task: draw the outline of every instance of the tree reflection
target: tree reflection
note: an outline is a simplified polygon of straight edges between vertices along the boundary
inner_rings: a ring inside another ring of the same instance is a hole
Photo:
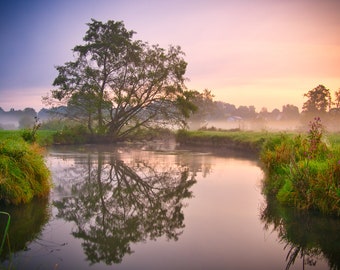
[[[264,222],[266,231],[272,226],[274,230],[278,232],[278,236],[280,241],[285,244],[285,249],[288,250],[286,258],[287,264],[285,269],[289,269],[299,257],[302,261],[302,270],[306,265],[315,266],[320,259],[325,258],[328,262],[330,269],[340,269],[340,220],[337,218],[327,217],[317,213],[299,211],[295,209],[278,205],[275,199],[267,198],[267,204],[261,213],[261,220]]]
[[[88,260],[93,264],[101,261],[107,264],[120,263],[125,255],[133,253],[130,244],[156,238],[164,235],[169,239],[177,240],[185,227],[183,211],[184,199],[192,197],[192,193],[189,189],[196,181],[193,174],[190,174],[188,168],[179,166],[168,168],[159,164],[143,160],[132,161],[128,164],[124,161],[111,156],[107,157],[100,152],[96,155],[89,155],[86,162],[73,168],[73,173],[67,172],[71,186],[72,196],[67,196],[54,203],[58,210],[57,216],[76,223],[76,228],[72,234],[76,237],[84,240],[82,245]],[[79,181],[80,177],[84,181]]]

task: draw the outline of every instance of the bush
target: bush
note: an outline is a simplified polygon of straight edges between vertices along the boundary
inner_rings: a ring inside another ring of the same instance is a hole
[[[35,121],[33,126],[32,129],[24,129],[22,134],[22,138],[27,142],[32,143],[36,141],[36,134],[41,125],[41,123],[39,121],[38,117],[35,117]]]
[[[57,144],[79,144],[84,143],[89,141],[90,135],[86,127],[82,125],[76,125],[74,126],[66,126],[61,130],[56,132],[53,136],[53,142]]]

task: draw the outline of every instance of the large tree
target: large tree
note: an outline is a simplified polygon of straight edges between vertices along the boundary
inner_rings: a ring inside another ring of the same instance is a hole
[[[307,97],[308,99],[303,105],[303,112],[312,113],[323,113],[327,112],[331,107],[331,103],[332,105],[331,99],[330,90],[326,88],[326,87],[322,85],[319,85],[305,94],[304,93],[304,97]]]
[[[58,74],[52,85],[57,88],[51,91],[51,97],[56,101],[63,101],[77,114],[79,119],[85,120],[90,131],[108,135],[114,140],[124,137],[138,128],[164,124],[186,124],[186,119],[196,107],[189,101],[190,96],[184,85],[184,76],[187,64],[183,58],[184,54],[179,47],[171,46],[166,50],[156,45],[150,45],[139,40],[132,39],[135,32],[127,30],[122,22],[108,21],[104,23],[92,19],[84,38],[85,44],[76,46],[73,50],[75,56],[75,60],[56,67]]]

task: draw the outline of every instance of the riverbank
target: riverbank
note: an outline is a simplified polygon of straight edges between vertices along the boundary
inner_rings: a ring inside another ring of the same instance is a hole
[[[271,138],[275,138],[281,135],[278,133],[271,133],[264,131],[265,132],[245,131],[234,130],[228,131],[202,130],[195,131],[183,130],[179,130],[176,135],[176,140],[179,144],[183,145],[201,147],[208,147],[224,149],[229,149],[237,151],[242,151],[251,153],[255,154],[259,154],[265,141]]]
[[[329,215],[340,216],[340,138],[339,134],[324,134],[319,127],[313,126],[307,134],[287,133],[229,131],[180,131],[177,135],[177,140],[180,144],[200,147],[204,145],[216,148],[231,148],[236,150],[257,153],[262,167],[265,173],[262,190],[265,196],[275,197],[278,201],[284,205],[288,205],[303,210],[316,210]]]
[[[44,149],[36,143],[27,143],[21,136],[22,132],[2,131],[0,133],[0,203],[17,205],[23,203],[28,203],[34,198],[46,198],[48,195],[52,186],[50,176],[50,172],[45,163],[43,154]]]
[[[232,131],[218,131],[214,130],[194,131],[181,130],[174,135],[178,144],[193,147],[218,149],[220,153],[230,150],[249,154],[257,156],[265,173],[265,178],[263,182],[263,193],[267,196],[275,197],[282,204],[306,210],[317,210],[326,214],[340,216],[340,134],[318,134],[317,130],[304,134],[261,131],[263,132],[231,130]],[[56,132],[43,130],[37,132],[37,142],[41,145],[53,145]],[[22,140],[20,131],[0,131],[0,141],[13,140],[18,141]],[[6,168],[12,169],[7,165],[2,165],[2,172]],[[23,145],[24,152],[31,147]],[[3,175],[1,179],[5,179]]]

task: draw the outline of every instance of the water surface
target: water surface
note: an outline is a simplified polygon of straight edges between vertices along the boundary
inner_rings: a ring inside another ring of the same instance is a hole
[[[54,147],[49,150],[47,162],[53,173],[54,188],[48,201],[37,201],[20,208],[15,207],[5,209],[12,214],[10,238],[12,255],[2,254],[2,264],[5,269],[12,265],[16,269],[332,269],[339,269],[339,220],[315,214],[302,214],[287,208],[278,207],[275,203],[266,200],[261,193],[261,182],[263,175],[256,159],[234,153],[212,153],[208,151],[199,152],[154,145],[154,150],[149,150],[145,147],[105,146]]]

